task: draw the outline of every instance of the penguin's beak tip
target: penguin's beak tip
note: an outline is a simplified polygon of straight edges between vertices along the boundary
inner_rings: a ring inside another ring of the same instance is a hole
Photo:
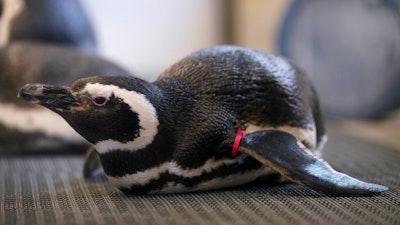
[[[40,103],[39,99],[36,97],[39,97],[43,95],[43,89],[44,85],[42,84],[27,84],[21,88],[18,93],[17,98],[20,98],[28,102],[35,103]]]
[[[18,93],[17,97],[22,99],[25,101],[36,104],[39,104],[53,110],[58,111],[63,111],[67,110],[77,102],[77,98],[71,94],[68,87],[48,85],[35,83],[30,83],[32,84],[27,84],[20,89]]]

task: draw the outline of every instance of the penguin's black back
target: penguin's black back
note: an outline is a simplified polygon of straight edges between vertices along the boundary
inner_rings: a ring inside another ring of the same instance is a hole
[[[165,79],[175,79],[185,84],[191,89],[198,99],[206,99],[228,108],[235,112],[238,119],[242,122],[260,125],[277,126],[286,125],[304,128],[315,120],[318,132],[323,133],[322,125],[318,127],[321,122],[319,107],[315,92],[307,76],[300,70],[284,59],[276,56],[235,46],[218,46],[201,50],[190,55],[172,66],[159,76],[158,83],[162,83]]]

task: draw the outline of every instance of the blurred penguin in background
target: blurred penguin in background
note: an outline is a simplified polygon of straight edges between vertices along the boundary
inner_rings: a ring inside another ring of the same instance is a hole
[[[4,46],[15,41],[31,41],[47,43],[73,46],[87,52],[95,52],[96,46],[94,33],[90,22],[78,0],[1,0],[0,41],[0,46]]]
[[[88,144],[58,116],[54,116],[50,111],[29,105],[17,100],[16,94],[21,86],[28,82],[47,82],[67,86],[73,81],[84,76],[105,75],[130,75],[128,71],[113,63],[95,55],[96,46],[94,33],[90,22],[78,0],[0,0],[0,130],[0,154],[32,153],[45,152],[67,152],[74,153],[86,151]]]

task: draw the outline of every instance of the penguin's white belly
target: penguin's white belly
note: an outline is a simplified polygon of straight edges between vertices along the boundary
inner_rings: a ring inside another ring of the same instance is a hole
[[[179,183],[170,182],[166,184],[164,188],[158,191],[150,192],[151,193],[170,193],[187,192],[208,190],[225,188],[238,186],[246,184],[251,182],[259,178],[277,173],[270,168],[263,166],[256,170],[251,170],[233,174],[223,177],[217,177],[213,179],[202,182],[192,187],[186,187]]]
[[[174,161],[166,162],[156,167],[151,168],[131,174],[120,177],[107,176],[110,182],[121,188],[128,188],[132,186],[142,186],[144,187],[152,182],[159,180],[162,174],[168,174],[172,176],[178,176],[184,179],[196,179],[204,174],[209,173],[224,166],[233,166],[243,164],[247,155],[241,155],[232,159],[226,159],[216,160],[213,158],[208,160],[201,167],[188,169],[183,168]],[[164,193],[197,191],[215,189],[235,186],[248,183],[258,178],[269,175],[274,174],[274,171],[264,166],[261,166],[257,169],[247,170],[229,174],[222,177],[215,177],[198,182],[195,186],[188,186],[172,179],[165,182],[161,189],[149,191],[152,193]]]

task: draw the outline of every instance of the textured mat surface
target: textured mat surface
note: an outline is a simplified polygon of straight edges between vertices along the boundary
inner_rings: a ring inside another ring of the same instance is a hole
[[[0,224],[10,225],[15,224],[119,224],[172,224],[176,225],[199,224],[315,224],[400,224],[400,153],[343,137],[331,137],[325,152],[325,158],[338,170],[364,180],[390,186],[390,191],[371,197],[329,197],[294,184],[271,184],[260,182],[242,187],[224,190],[184,194],[128,196],[124,195],[107,183],[90,183],[83,180],[81,174],[83,159],[79,156],[54,156],[0,157]]]

